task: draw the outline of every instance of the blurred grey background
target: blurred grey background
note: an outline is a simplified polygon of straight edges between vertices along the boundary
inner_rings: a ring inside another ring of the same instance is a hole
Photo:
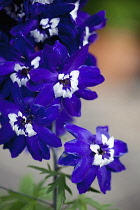
[[[99,194],[93,194],[87,193],[94,199],[102,203],[111,203],[122,210],[140,210],[140,138],[139,134],[140,130],[140,66],[139,58],[140,46],[139,38],[140,33],[140,16],[139,11],[140,5],[138,1],[124,1],[119,0],[115,1],[111,0],[101,0],[97,2],[90,0],[85,10],[93,14],[98,11],[104,9],[107,11],[108,24],[107,27],[99,32],[99,39],[91,46],[90,51],[92,53],[98,58],[98,64],[102,73],[105,77],[106,81],[98,87],[92,88],[97,91],[99,98],[94,101],[83,101],[82,113],[82,117],[77,120],[76,124],[84,127],[94,133],[97,125],[109,125],[110,129],[110,134],[116,138],[127,142],[129,150],[128,154],[121,158],[127,169],[127,170],[117,174],[114,173],[112,177],[112,190],[105,195]],[[9,152],[10,151],[4,150],[0,146],[0,185],[16,190],[17,190],[19,182],[22,176],[26,174],[33,174],[37,182],[44,177],[37,172],[27,167],[27,165],[34,165],[42,167],[46,167],[46,163],[51,161],[35,162],[30,155],[25,152],[15,159],[11,159]],[[76,188],[72,183],[74,194],[76,197],[77,192]],[[92,186],[98,189],[97,181]]]

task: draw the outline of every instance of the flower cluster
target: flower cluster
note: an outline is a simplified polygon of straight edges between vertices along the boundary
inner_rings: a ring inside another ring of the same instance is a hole
[[[88,52],[89,45],[95,41],[98,35],[97,31],[105,26],[106,22],[105,11],[101,11],[93,15],[89,15],[81,10],[87,1],[87,0],[10,0],[1,0],[0,3],[0,66],[0,144],[2,144],[4,149],[9,149],[12,158],[17,157],[26,147],[34,160],[50,159],[50,147],[62,147],[60,136],[65,132],[63,127],[66,122],[72,122],[74,117],[81,117],[81,98],[87,100],[93,100],[98,97],[96,92],[89,89],[88,87],[93,87],[102,83],[104,79],[97,65],[95,57]],[[116,156],[115,149],[114,145],[119,143],[113,143],[113,139],[107,140],[106,134],[98,139],[94,137],[90,137],[66,143],[66,151],[59,160],[59,164],[74,165],[75,169],[72,176],[72,181],[76,183],[81,194],[81,185],[85,184],[84,193],[97,175],[101,189],[104,192],[109,189],[109,177],[105,187],[100,174],[106,172],[110,178],[110,171],[115,170],[119,171],[125,168],[120,164],[118,158],[120,155],[119,151]],[[84,160],[87,162],[85,173],[80,167]],[[92,180],[87,184],[87,180],[93,170]],[[82,134],[79,133],[75,135],[86,135],[87,131],[82,129]],[[119,169],[113,168],[114,163]],[[73,132],[73,127],[67,129]],[[74,144],[75,151],[71,149]],[[124,153],[124,145],[121,151]],[[82,146],[86,150],[81,150]]]

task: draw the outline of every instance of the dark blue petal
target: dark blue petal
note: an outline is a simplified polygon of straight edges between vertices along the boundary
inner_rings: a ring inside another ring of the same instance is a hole
[[[51,131],[49,129],[39,125],[35,125],[33,126],[34,130],[38,133],[37,134],[42,141],[44,143],[50,146],[58,148],[56,147],[58,147],[62,146],[60,138],[59,138]]]
[[[86,143],[83,141],[81,141],[76,139],[65,143],[64,145],[65,149],[66,152],[74,155],[80,156],[82,156],[80,157],[85,156],[91,153],[92,151],[90,150],[90,146],[87,141],[87,143]]]
[[[58,118],[56,119],[55,124],[55,132],[57,136],[61,136],[67,131],[64,129],[64,125],[67,123],[71,123],[70,122],[74,121],[74,118],[70,117],[65,111],[66,110],[62,110]]]
[[[42,158],[48,160],[50,159],[50,152],[48,147],[45,143],[44,145],[44,141],[43,143],[40,139],[40,141],[38,141],[39,146],[42,154]]]
[[[83,128],[76,125],[71,124],[67,124],[64,126],[66,130],[70,133],[77,139],[86,143],[90,145],[93,141],[94,135],[89,131]]]
[[[46,83],[43,83],[37,84],[30,80],[26,83],[27,88],[32,91],[39,92],[42,88],[46,87]]]
[[[30,39],[27,39],[21,32],[20,35],[14,39],[13,40],[13,45],[16,50],[17,50],[20,55],[27,59],[31,55],[35,52],[34,47],[29,40]]]
[[[45,107],[52,103],[52,102],[55,98],[54,92],[53,89],[53,84],[46,84],[46,87],[41,90],[37,96],[34,102],[34,103],[39,104]]]
[[[105,19],[106,12],[104,11],[99,11],[99,12],[91,16],[84,22],[83,26],[87,26],[91,29],[89,30],[96,30],[100,29],[104,27],[106,22],[106,17]]]
[[[19,135],[21,136],[15,136],[17,137],[13,139],[9,144],[9,149],[11,153],[11,157],[14,158],[18,156],[25,148],[26,144],[25,136],[23,135]]]
[[[127,144],[125,142],[118,140],[115,139],[114,144],[114,157],[119,157],[127,153],[128,151]]]
[[[53,73],[46,69],[42,68],[37,68],[39,69],[34,69],[31,71],[30,72],[31,80],[36,83],[49,82],[49,83],[56,82],[58,77],[58,73]]]
[[[78,183],[77,186],[78,190],[80,194],[85,193],[88,191],[92,183],[96,177],[98,167],[96,166],[91,166],[84,180],[83,181]]]
[[[15,132],[12,130],[11,126],[8,121],[9,120],[4,120],[6,121],[2,124],[2,128],[0,130],[0,144],[4,144],[10,141],[11,141],[11,139],[15,136]]]
[[[27,106],[24,101],[22,97],[21,89],[16,82],[13,84],[12,95],[15,103],[19,109],[19,110],[24,111],[27,107]]]
[[[99,69],[97,67],[89,66],[81,66],[83,67],[79,68],[79,72],[80,72],[78,80],[79,81],[78,86],[79,87],[81,87],[82,88],[95,86],[103,82],[104,80],[104,78],[100,73]]]
[[[40,161],[42,161],[42,154],[40,148],[39,143],[38,143],[40,140],[37,135],[35,135],[31,137],[26,137],[27,142],[27,146],[28,150],[32,156],[33,158],[34,159]]]
[[[98,167],[97,176],[98,181],[100,188],[101,191],[105,194],[107,190],[111,190],[111,171],[107,170],[106,166],[101,166],[103,167]]]
[[[28,20],[24,23],[19,24],[13,27],[10,32],[13,36],[17,36],[21,34],[21,31],[23,35],[26,36],[27,36],[30,31],[35,29],[38,23],[38,19],[37,21],[35,18],[33,19]]]
[[[4,100],[1,99],[0,102],[0,111],[4,117],[8,117],[8,114],[13,113],[17,114],[19,110],[15,104],[11,102]]]
[[[88,55],[87,59],[85,63],[85,65],[94,66],[98,65],[97,64],[97,59],[95,58],[96,57],[91,54],[89,52]]]
[[[43,58],[45,66],[45,68],[49,69],[52,72],[56,72],[59,68],[63,66],[63,64],[68,57],[68,53],[66,47],[63,45],[58,41],[57,40],[53,46],[50,46],[46,45],[43,50]]]
[[[120,172],[126,169],[124,165],[120,162],[119,158],[114,158],[114,161],[108,164],[107,167],[110,171],[116,172]]]
[[[85,89],[81,88],[77,91],[76,90],[76,95],[77,95],[81,98],[85,99],[86,100],[93,100],[97,98],[98,96],[96,92],[89,89]]]
[[[77,165],[80,160],[80,157],[70,154],[69,154],[65,152],[63,152],[63,154],[59,157],[58,164],[60,165],[69,166],[73,166]]]
[[[78,183],[84,180],[86,176],[88,173],[90,166],[91,168],[92,162],[92,157],[90,156],[85,156],[85,158],[84,156],[76,166],[74,169],[73,173],[72,174],[71,179],[73,183]]]
[[[74,93],[71,98],[63,98],[62,101],[64,107],[67,113],[71,116],[76,117],[80,117],[81,115],[81,102],[79,98],[80,97],[77,97]]]
[[[15,63],[14,61],[8,61],[4,62],[1,62],[0,65],[0,76],[8,75],[9,74],[13,72],[14,71]]]
[[[74,70],[77,70],[80,66],[84,64],[87,58],[88,52],[88,45],[86,45],[83,47],[75,53],[68,59],[64,69],[65,70],[63,71],[68,73]]]

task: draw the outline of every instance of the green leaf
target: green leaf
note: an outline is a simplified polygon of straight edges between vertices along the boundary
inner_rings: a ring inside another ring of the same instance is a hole
[[[58,191],[56,192],[58,192],[57,199],[57,210],[61,210],[62,207],[66,199],[65,193],[66,187],[65,177],[62,175],[59,177]]]
[[[91,187],[90,187],[88,191],[94,192],[97,193],[101,193],[101,192]]]
[[[92,199],[91,198],[82,196],[83,202],[84,202],[89,205],[93,207],[98,210],[112,210],[109,208],[113,206],[110,204],[101,204],[96,201],[95,201]]]
[[[24,176],[21,180],[19,188],[19,191],[25,194],[32,195],[33,195],[34,186],[34,182],[33,177],[32,175],[28,175]]]
[[[35,202],[30,202],[32,203],[29,203],[22,208],[18,210],[34,210],[35,204]],[[14,208],[14,210],[15,210],[15,209]]]
[[[22,202],[18,201],[15,202],[11,205],[10,206],[9,210],[21,210],[24,205]]]
[[[38,170],[42,173],[40,174],[47,174],[45,173],[50,174],[53,176],[57,175],[58,173],[58,172],[46,169],[41,167],[33,166],[29,165],[28,167]]]

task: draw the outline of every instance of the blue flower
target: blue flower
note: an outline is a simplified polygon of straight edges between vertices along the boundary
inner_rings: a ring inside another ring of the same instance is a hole
[[[88,100],[92,100],[98,97],[97,96],[96,92],[90,90],[86,87],[92,87],[101,83],[104,81],[104,77],[100,74],[100,70],[95,66],[91,66],[85,65],[86,60],[88,56],[88,63],[89,62],[93,63],[92,59],[89,59],[88,54],[88,46],[85,46],[79,50],[70,57],[67,50],[62,44],[57,41],[54,46],[45,46],[43,50],[43,55],[42,60],[44,60],[44,68],[36,69],[30,72],[30,77],[33,82],[41,85],[42,82],[43,86],[36,98],[36,103],[39,100],[42,105],[45,106],[49,105],[53,100],[58,99],[60,104],[63,106],[67,113],[71,116],[81,116],[81,103],[80,98]],[[26,85],[30,88],[30,86]]]
[[[24,149],[26,147],[34,159],[37,160],[42,161],[42,159],[49,159],[50,157],[49,147],[61,147],[61,140],[48,128],[59,115],[59,105],[54,105],[50,107],[45,108],[39,104],[34,104],[34,98],[28,97],[22,99],[20,89],[16,83],[14,85],[13,95],[14,103],[9,101],[3,100],[0,101],[1,122],[0,135],[1,136],[0,140],[0,144],[4,144],[4,149],[6,148],[10,150],[12,158],[17,157]]]
[[[70,46],[76,37],[77,32],[76,25],[70,14],[70,12],[74,9],[74,5],[73,4],[65,3],[60,3],[52,4],[48,6],[48,4],[43,5],[38,3],[36,4],[26,4],[25,7],[24,11],[26,15],[27,18],[19,22],[19,24],[14,27],[10,31],[12,35],[16,37],[22,32],[24,36],[26,36],[30,41],[32,38],[32,42],[38,44],[44,43],[44,42],[51,45],[53,44],[55,40],[61,40],[61,42],[70,47]]]
[[[3,98],[7,98],[11,93],[12,87],[14,82],[17,82],[19,87],[23,90],[23,92],[34,95],[35,94],[28,90],[26,86],[27,83],[30,79],[30,71],[36,68],[39,68],[41,64],[41,51],[37,52],[36,53],[33,47],[30,43],[24,36],[21,36],[14,40],[13,39],[14,47],[8,44],[0,44],[0,61],[1,59],[0,66],[0,79],[4,82],[0,84],[0,90],[1,88],[0,94],[3,95]]]
[[[58,163],[61,165],[69,166],[74,166],[74,170],[73,170],[71,178],[72,182],[77,184],[77,187],[80,194],[84,193],[89,190],[90,187],[95,178],[97,177],[100,189],[105,194],[107,190],[111,190],[111,172],[119,172],[125,169],[124,165],[120,162],[119,157],[127,153],[127,144],[119,140],[115,139],[109,135],[107,126],[101,127],[100,126],[96,128],[96,135],[94,135],[85,129],[72,124],[67,124],[65,127],[67,131],[71,133],[75,138],[74,140],[65,143],[65,151],[59,159]]]

